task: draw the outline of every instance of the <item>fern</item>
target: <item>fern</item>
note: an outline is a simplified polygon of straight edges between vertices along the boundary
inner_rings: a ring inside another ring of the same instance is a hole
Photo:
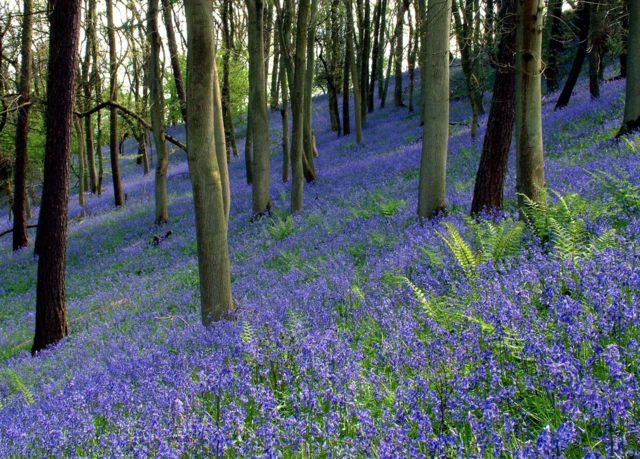
[[[278,216],[272,221],[268,223],[266,227],[269,234],[277,241],[281,240],[289,236],[295,232],[296,228],[292,217],[290,215],[283,218]]]
[[[9,394],[15,394],[20,393],[23,395],[24,399],[27,404],[34,404],[34,398],[33,394],[29,388],[25,385],[19,373],[18,374],[15,370],[6,368],[4,371],[7,377],[9,388]],[[0,408],[2,404],[0,401]]]
[[[474,251],[471,246],[467,243],[456,228],[451,223],[445,222],[444,225],[448,229],[449,235],[448,237],[439,232],[436,232],[449,248],[453,255],[467,277],[472,278],[475,268],[484,261],[483,255],[481,251]]]
[[[251,343],[255,341],[255,329],[251,323],[246,320],[243,321],[242,330],[240,336],[243,342],[246,343]]]

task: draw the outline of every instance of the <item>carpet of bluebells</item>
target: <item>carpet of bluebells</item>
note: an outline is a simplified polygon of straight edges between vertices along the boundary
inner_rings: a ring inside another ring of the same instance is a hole
[[[315,100],[314,119],[319,151],[317,183],[305,186],[305,210],[292,218],[287,213],[290,185],[281,183],[280,117],[272,114],[272,191],[274,216],[251,222],[251,193],[244,176],[244,160],[235,157],[230,164],[232,199],[229,239],[237,320],[201,327],[192,196],[185,153],[176,150],[169,159],[170,222],[166,229],[153,226],[153,174],[146,177],[135,163],[136,143],[127,140],[123,166],[127,207],[114,210],[108,174],[102,197],[88,196],[83,210],[73,194],[70,212],[67,283],[70,336],[54,348],[32,358],[29,353],[34,323],[36,264],[29,249],[12,255],[9,237],[0,238],[0,458],[112,457],[455,458],[639,457],[640,453],[640,252],[637,239],[640,229],[640,160],[638,138],[611,141],[623,116],[624,80],[603,84],[601,99],[591,100],[582,80],[568,108],[554,113],[555,93],[544,98],[543,115],[550,208],[567,207],[573,215],[564,231],[556,228],[547,239],[530,224],[508,257],[465,265],[450,247],[454,232],[476,251],[484,227],[467,217],[487,117],[482,118],[478,140],[473,141],[465,124],[471,116],[467,100],[452,101],[451,130],[448,170],[449,214],[421,225],[416,217],[421,131],[418,114],[391,107],[368,115],[364,146],[330,132],[326,98]],[[496,221],[517,223],[513,151],[506,186],[506,210]],[[596,238],[608,234],[610,243],[602,248],[571,237],[576,227]],[[173,236],[156,246],[150,241],[170,228]],[[0,226],[9,226],[5,209]]]

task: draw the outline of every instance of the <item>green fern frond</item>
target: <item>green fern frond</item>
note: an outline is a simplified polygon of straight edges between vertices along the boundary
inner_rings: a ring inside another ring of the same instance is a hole
[[[242,331],[240,335],[243,342],[246,343],[250,343],[254,341],[255,339],[255,329],[251,323],[244,319],[242,327]]]
[[[15,393],[20,393],[23,395],[24,399],[27,404],[34,404],[34,398],[33,394],[30,389],[26,386],[21,377],[19,373],[12,369],[7,369],[3,370],[7,376],[9,387],[10,393],[17,394]]]

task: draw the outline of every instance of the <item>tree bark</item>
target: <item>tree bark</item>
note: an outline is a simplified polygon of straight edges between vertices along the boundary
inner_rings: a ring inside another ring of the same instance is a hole
[[[120,207],[125,205],[119,165],[118,138],[118,125],[117,110],[114,106],[110,106],[110,152],[114,193],[115,206]],[[116,46],[116,37],[113,16],[113,0],[106,0],[106,7],[108,27],[108,36],[110,60],[110,100],[117,103],[117,95],[118,91],[117,80],[118,60]]]
[[[545,78],[548,91],[555,91],[559,88],[558,81],[558,61],[557,56],[563,45],[561,36],[562,26],[562,8],[563,0],[550,0],[548,7],[548,23],[550,23],[550,32],[547,64],[545,70]]]
[[[292,164],[292,177],[293,181],[291,195],[291,213],[295,213],[301,211],[303,207],[304,199],[303,189],[304,185],[303,166],[304,146],[304,101],[306,57],[307,38],[308,34],[310,10],[310,0],[299,0],[298,17],[296,36],[296,41],[295,66],[292,107],[293,111],[293,132],[291,156]]]
[[[343,89],[342,87],[343,102],[342,106],[343,110],[343,135],[346,136],[350,135],[351,131],[350,120],[349,93],[350,83],[349,70],[350,69],[349,56],[345,50],[344,66],[343,71]]]
[[[496,75],[493,88],[493,94],[482,153],[476,177],[473,199],[471,207],[471,215],[477,215],[483,210],[502,209],[504,184],[515,119],[515,83],[516,15],[516,0],[501,0],[499,15],[499,28],[500,39],[496,65]]]
[[[625,109],[623,125],[618,135],[622,135],[630,131],[640,128],[640,3],[636,1],[630,1],[628,5],[629,11],[629,30],[627,48],[627,69],[626,90]]]
[[[374,111],[374,100],[375,84],[378,73],[379,58],[381,41],[380,36],[382,8],[386,8],[386,0],[378,0],[374,9],[374,39],[372,51],[372,66],[367,96],[368,112],[371,113]]]
[[[186,97],[182,72],[180,65],[178,49],[174,27],[172,10],[170,0],[162,0],[163,12],[163,16],[165,25],[170,56],[171,65],[173,73],[174,81],[182,115],[183,121],[186,121]]]
[[[360,86],[359,88],[360,81],[354,53],[353,24],[354,24],[351,0],[345,0],[347,11],[346,42],[346,53],[349,63],[353,85],[356,138],[356,143],[360,144],[364,143],[362,128],[362,116],[361,112],[362,108]]]
[[[20,96],[15,139],[15,163],[13,212],[14,210],[13,250],[16,251],[28,246],[29,242],[27,231],[27,215],[26,211],[27,191],[28,140],[29,126],[29,108],[31,88],[32,58],[33,14],[33,0],[24,0],[23,9],[21,60],[19,87]]]
[[[83,180],[84,176],[85,168],[85,159],[86,155],[84,134],[83,130],[82,123],[77,117],[74,121],[77,137],[78,149],[79,171],[79,191],[78,195],[79,201],[79,206],[82,208],[85,204],[85,181]]]
[[[219,168],[221,185],[222,186],[223,206],[227,225],[228,225],[230,209],[230,185],[227,155],[227,149],[225,139],[224,123],[222,111],[222,106],[221,93],[219,85],[219,75],[217,70],[217,66],[214,66],[214,79],[213,83],[214,95],[214,130],[216,145],[216,150]]]
[[[214,99],[215,59],[214,26],[210,0],[185,0],[188,42],[187,63],[187,139],[189,168],[193,187],[198,253],[202,321],[204,325],[230,316],[233,309],[226,223],[219,159],[216,149],[214,121]]]
[[[518,0],[518,19],[516,53],[516,155],[517,187],[519,207],[522,208],[524,202],[523,195],[536,202],[541,202],[542,197],[541,193],[545,185],[543,142],[541,106],[541,83],[542,65],[541,56],[542,44],[543,4],[542,0]]]
[[[225,128],[225,140],[228,150],[226,155],[229,162],[232,151],[234,156],[239,156],[238,146],[237,145],[231,103],[230,80],[231,54],[234,48],[234,43],[233,36],[234,32],[233,21],[231,6],[231,0],[223,0],[222,24],[223,26],[222,34],[224,47],[223,62],[223,85],[221,91],[224,124]]]
[[[280,79],[282,98],[281,116],[282,118],[282,133],[283,139],[282,143],[283,155],[283,159],[282,180],[285,184],[289,180],[290,160],[290,141],[289,132],[290,128],[289,123],[289,106],[287,73],[286,71],[284,59],[281,59],[280,64]]]
[[[86,42],[85,57],[82,70],[83,87],[85,98],[85,110],[89,109],[91,102],[90,103],[95,84],[94,76],[97,72],[96,68],[99,64],[94,61],[92,70],[90,69],[92,62],[94,43],[96,39],[96,25],[97,21],[96,0],[89,0],[87,5],[86,18]],[[94,151],[94,138],[92,118],[89,116],[84,119],[85,138],[86,142],[85,150],[87,157],[90,191],[95,194],[97,193],[98,179]]]
[[[168,222],[169,216],[168,211],[167,188],[168,153],[164,135],[164,95],[162,82],[160,78],[161,73],[160,62],[160,54],[161,46],[158,24],[158,0],[148,0],[147,29],[147,37],[150,49],[149,72],[150,111],[156,155],[155,180],[155,224],[160,225]]]
[[[423,78],[427,79],[426,86],[431,89],[425,93],[425,119],[423,131],[422,155],[420,169],[418,208],[418,214],[421,219],[430,218],[446,208],[446,166],[449,131],[449,40],[451,16],[451,0],[429,0],[428,8],[429,16],[426,29],[428,37],[426,51],[426,64]]]
[[[583,0],[582,5],[578,12],[579,44],[568,78],[556,104],[555,109],[563,108],[568,105],[574,88],[580,74],[587,52],[590,23],[590,1]]]
[[[395,107],[404,107],[402,85],[402,60],[404,47],[403,42],[404,17],[406,9],[405,0],[398,0],[398,6],[397,21],[395,35],[395,80],[394,103]]]
[[[591,98],[595,99],[600,97],[600,88],[601,70],[602,52],[605,40],[605,32],[602,30],[600,20],[600,9],[599,0],[591,0],[590,31],[591,38],[589,58],[589,86]]]
[[[361,64],[360,69],[361,75],[359,84],[361,91],[360,99],[361,101],[361,108],[362,124],[366,126],[366,119],[368,104],[369,64],[369,58],[371,51],[371,0],[366,0],[364,3],[364,15],[361,33],[362,38],[361,59]]]
[[[69,191],[68,187],[71,151],[71,142],[75,93],[75,83],[79,45],[80,20],[82,1],[78,0],[57,1],[50,17],[49,59],[47,85],[48,102],[46,108],[46,137],[43,191],[38,226],[38,239],[40,243],[36,295],[36,319],[34,343],[31,350],[33,354],[59,341],[69,333],[66,317],[65,294],[66,247]]]
[[[251,94],[249,101],[251,132],[253,143],[252,174],[252,189],[253,211],[254,215],[261,215],[267,213],[271,208],[270,187],[270,148],[269,125],[268,121],[264,51],[265,47],[264,42],[264,0],[247,0],[248,12],[249,58],[249,90]]]
[[[312,103],[313,87],[315,71],[315,42],[318,7],[318,0],[311,0],[310,22],[308,30],[306,71],[304,91],[304,148],[305,160],[303,163],[303,171],[307,182],[312,182],[316,180],[316,175],[312,142],[313,131],[312,124]]]

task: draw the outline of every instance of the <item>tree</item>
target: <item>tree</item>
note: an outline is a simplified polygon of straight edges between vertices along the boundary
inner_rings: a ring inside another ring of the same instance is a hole
[[[625,110],[623,124],[618,136],[625,134],[627,132],[640,128],[640,3],[636,1],[629,1],[628,5],[629,13],[629,28],[627,46],[627,68]]]
[[[446,205],[446,166],[449,131],[449,42],[451,11],[451,0],[428,0],[428,11],[429,17],[426,23],[427,44],[425,52],[426,63],[424,69],[425,86],[430,89],[423,95],[425,107],[423,133],[422,153],[420,169],[418,211],[419,218],[429,218],[443,210]]]
[[[355,118],[356,140],[357,144],[362,144],[364,142],[362,130],[362,115],[361,111],[363,107],[360,99],[361,97],[361,91],[359,86],[360,82],[354,51],[353,26],[354,28],[352,5],[351,0],[345,0],[345,3],[347,11],[347,20],[345,32],[346,34],[346,53],[353,84],[354,104]]]
[[[306,76],[304,96],[304,136],[303,140],[305,157],[303,163],[303,170],[307,182],[313,182],[316,178],[314,159],[313,142],[312,113],[312,99],[315,70],[315,43],[318,9],[318,0],[311,0],[310,23],[308,29],[307,47]]]
[[[178,98],[180,104],[180,108],[183,120],[186,122],[186,98],[182,73],[179,57],[177,44],[173,22],[173,15],[170,0],[162,0],[163,11],[163,15],[169,49],[171,65],[173,73],[174,81]],[[157,28],[157,18],[156,20],[156,30]],[[157,10],[157,5],[155,9]]]
[[[397,20],[395,34],[395,84],[394,101],[395,107],[403,107],[404,105],[403,101],[402,82],[402,58],[403,54],[404,16],[407,9],[406,0],[398,0],[397,13]]]
[[[264,30],[265,0],[247,0],[248,16],[249,60],[249,106],[251,129],[250,133],[253,141],[253,154],[251,171],[252,175],[253,214],[260,215],[267,213],[271,209],[270,184],[270,147],[267,94],[266,89]]]
[[[215,139],[214,110],[222,107],[214,103],[214,80],[217,74],[215,57],[214,26],[210,0],[185,0],[185,7],[187,28],[187,139],[189,168],[192,182],[195,212],[201,300],[202,323],[207,325],[214,321],[229,317],[233,309],[227,235],[227,229],[220,172],[221,167]]]
[[[298,8],[298,16],[296,36],[295,70],[294,75],[292,105],[293,123],[292,148],[291,152],[292,174],[291,207],[291,214],[302,210],[304,200],[303,189],[304,185],[303,166],[304,144],[304,98],[306,55],[306,50],[310,11],[310,0],[300,0]]]
[[[542,44],[543,0],[518,0],[516,56],[516,146],[517,187],[519,207],[523,208],[523,195],[536,202],[540,202],[542,190],[545,184],[541,106],[541,86],[542,64],[541,56]]]
[[[82,0],[56,0],[50,15],[49,61],[48,65],[46,119],[46,140],[42,200],[38,225],[38,237],[41,243],[38,263],[35,336],[31,352],[35,353],[57,342],[68,334],[65,299],[66,244],[68,211],[70,162],[76,75]]]
[[[550,24],[550,32],[548,48],[548,55],[547,64],[545,70],[545,77],[548,91],[554,91],[558,89],[558,68],[557,57],[558,53],[562,48],[561,26],[562,14],[562,8],[563,0],[550,0],[548,7],[548,21]]]
[[[499,27],[500,39],[496,65],[496,74],[493,89],[493,95],[481,157],[476,177],[471,212],[472,216],[484,210],[502,209],[504,183],[515,118],[515,81],[516,13],[516,0],[499,0]]]
[[[221,94],[225,135],[225,143],[228,149],[227,156],[229,161],[232,149],[234,156],[239,156],[235,133],[231,103],[230,77],[231,63],[231,57],[234,47],[234,42],[233,38],[234,32],[234,25],[231,7],[231,0],[223,0],[222,23],[222,38],[224,47],[223,60],[223,82],[221,90]]]
[[[15,139],[15,147],[16,151],[14,184],[15,188],[13,209],[14,211],[13,250],[16,251],[28,246],[26,202],[28,201],[26,178],[28,159],[28,153],[27,144],[29,128],[29,110],[31,87],[33,19],[33,0],[24,0],[24,8],[23,12],[21,54],[22,60],[20,71],[19,90],[20,96]]]
[[[90,0],[86,3],[87,7],[85,17],[86,41],[85,56],[82,65],[82,81],[85,100],[84,109],[89,110],[91,103],[91,99],[95,84],[93,77],[97,72],[96,67],[99,66],[97,62],[93,61],[93,70],[91,67],[96,37],[97,14],[96,9],[96,0]],[[84,120],[85,138],[86,145],[85,147],[90,185],[91,193],[97,193],[98,181],[98,173],[96,167],[94,151],[94,145],[93,124],[91,116],[87,116]]]
[[[110,152],[115,203],[116,207],[120,207],[124,205],[124,195],[123,191],[119,165],[118,142],[118,127],[117,108],[111,105],[110,110]],[[106,6],[110,63],[110,100],[117,103],[117,96],[118,88],[117,83],[118,61],[115,28],[113,16],[113,0],[106,0]]]
[[[149,74],[149,82],[151,101],[151,117],[156,154],[155,191],[155,224],[162,225],[168,221],[167,184],[168,153],[164,136],[164,98],[161,78],[160,57],[161,42],[158,27],[158,0],[149,0],[147,19],[147,37],[150,49]]]

